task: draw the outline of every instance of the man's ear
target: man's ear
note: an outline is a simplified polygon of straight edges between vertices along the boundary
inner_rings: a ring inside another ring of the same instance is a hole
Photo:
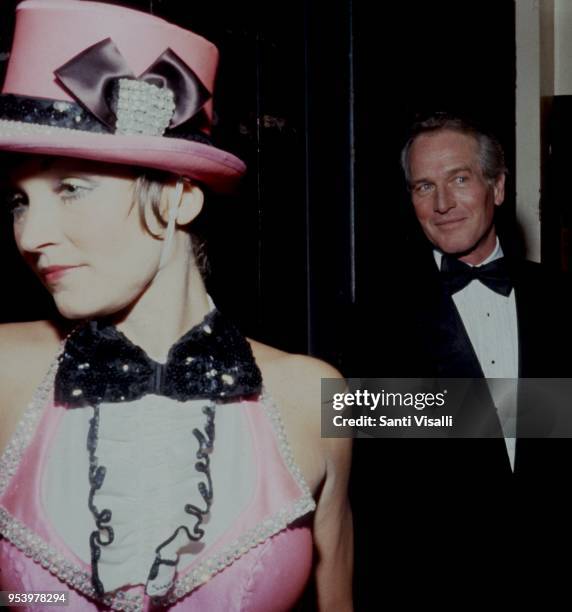
[[[503,203],[505,195],[505,181],[506,177],[504,173],[501,173],[495,180],[493,187],[494,199],[494,205],[499,206]]]

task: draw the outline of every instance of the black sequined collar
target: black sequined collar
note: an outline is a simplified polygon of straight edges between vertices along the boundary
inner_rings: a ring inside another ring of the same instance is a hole
[[[225,319],[215,308],[197,325],[190,330],[171,347],[165,365],[154,361],[139,347],[135,345],[112,325],[104,320],[92,320],[74,331],[68,338],[61,356],[55,383],[55,398],[57,403],[71,407],[95,405],[105,402],[119,402],[132,401],[150,393],[167,396],[180,401],[203,398],[221,401],[256,395],[261,392],[262,378],[254,359],[250,345],[234,325]]]

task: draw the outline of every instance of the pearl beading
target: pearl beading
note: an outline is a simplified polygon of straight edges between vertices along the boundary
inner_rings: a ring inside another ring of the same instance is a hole
[[[30,123],[12,120],[0,119],[0,136],[8,137],[13,136],[57,135],[81,134],[85,134],[85,130],[78,128],[76,129],[72,128]]]
[[[0,497],[5,492],[19,465],[24,452],[31,440],[35,431],[43,409],[49,401],[53,399],[53,388],[55,376],[57,369],[59,356],[64,348],[61,342],[57,357],[52,363],[44,379],[36,391],[29,405],[24,412],[8,444],[0,458]]]

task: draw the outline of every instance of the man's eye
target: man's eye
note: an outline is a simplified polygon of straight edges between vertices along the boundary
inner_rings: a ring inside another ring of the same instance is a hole
[[[428,183],[423,183],[418,185],[417,185],[415,189],[416,192],[422,194],[429,192],[431,189],[432,185]]]
[[[468,181],[468,177],[464,175],[460,175],[455,177],[455,183],[460,185],[462,184],[464,184]]]

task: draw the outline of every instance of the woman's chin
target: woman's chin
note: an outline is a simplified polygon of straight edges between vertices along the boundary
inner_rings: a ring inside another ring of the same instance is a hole
[[[67,306],[61,306],[56,303],[57,309],[62,317],[71,320],[79,320],[93,317],[91,310],[85,309],[74,308]]]
[[[102,309],[97,307],[93,302],[87,303],[82,300],[76,300],[62,299],[62,296],[54,296],[54,301],[57,309],[64,318],[72,320],[77,320],[91,318],[99,316]]]
[[[112,316],[122,312],[134,301],[126,301],[126,303],[118,302],[97,302],[93,299],[88,300],[84,299],[65,299],[70,296],[54,295],[53,297],[57,309],[62,317],[72,320],[77,320],[104,317]]]

